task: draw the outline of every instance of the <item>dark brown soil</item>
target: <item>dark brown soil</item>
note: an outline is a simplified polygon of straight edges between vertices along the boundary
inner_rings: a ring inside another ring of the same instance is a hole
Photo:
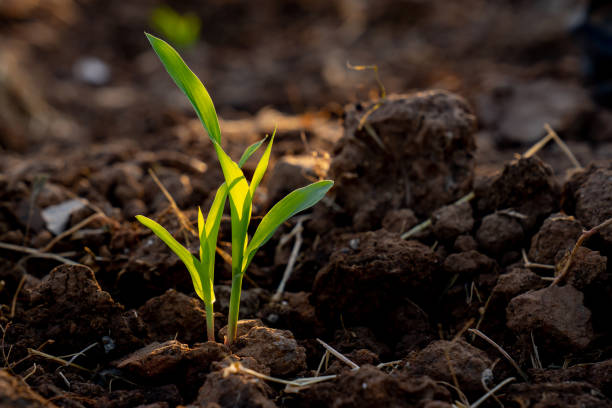
[[[580,1],[497,2],[387,1],[173,1],[179,12],[194,11],[202,21],[201,40],[181,53],[207,85],[221,115],[224,146],[233,157],[278,126],[269,173],[254,199],[254,221],[291,190],[323,177],[336,180],[331,193],[302,220],[302,244],[283,294],[275,294],[296,240],[285,240],[298,221],[289,220],[256,256],[244,280],[237,342],[225,347],[232,269],[221,255],[216,262],[215,342],[206,341],[205,310],[181,261],[133,217],[141,213],[154,218],[196,254],[198,239],[183,226],[148,171],[152,169],[191,224],[195,224],[198,206],[208,208],[222,177],[209,141],[188,104],[153,55],[143,35],[156,1],[0,0],[0,229],[0,407],[141,408],[192,407],[411,407],[438,408],[472,404],[505,379],[512,378],[480,407],[612,407],[612,368],[612,226],[593,234],[575,251],[563,280],[551,286],[581,234],[612,217],[612,112],[593,101],[582,77],[580,43],[572,41],[568,25],[587,5]],[[554,142],[528,158],[521,155],[544,134],[545,122],[557,130],[584,168],[577,168]],[[299,389],[254,376],[237,366],[284,380],[326,375],[336,377]],[[347,70],[346,60],[353,64],[377,63],[389,94],[382,98],[371,73]],[[94,81],[78,68],[92,56],[110,70],[108,76]],[[221,221],[219,252],[231,253],[231,228],[228,216]],[[320,338],[359,367],[328,357]],[[257,162],[251,160],[243,169],[250,178]],[[519,370],[501,354],[500,347],[519,365]]]

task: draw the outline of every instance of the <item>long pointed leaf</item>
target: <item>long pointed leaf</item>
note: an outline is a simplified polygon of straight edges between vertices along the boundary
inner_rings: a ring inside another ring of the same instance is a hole
[[[237,165],[241,168],[251,156],[251,155],[255,153],[263,143],[267,140],[267,136],[261,140],[249,146],[243,153]]]
[[[236,163],[226,154],[218,143],[214,143],[215,148],[224,174],[230,200],[232,232],[232,269],[233,273],[240,273],[244,252],[251,209],[252,199],[246,179],[242,171]]]
[[[182,245],[176,241],[168,231],[156,222],[142,215],[136,215],[137,220],[150,229],[178,256],[185,265],[191,276],[195,290],[198,295],[204,302],[208,302],[209,298],[203,290],[202,278],[201,274],[202,270],[200,262]]]
[[[166,42],[152,35],[145,33],[154,50],[163,64],[167,71],[177,85],[185,94],[192,104],[199,118],[212,141],[221,142],[221,135],[217,115],[211,98],[203,84],[198,78],[189,68],[177,52]]]
[[[242,273],[246,270],[257,250],[270,239],[278,227],[288,219],[297,213],[313,206],[324,197],[327,192],[333,185],[333,181],[329,180],[323,180],[293,191],[276,204],[272,208],[263,218],[258,227],[246,250],[246,255],[242,267]]]
[[[276,131],[276,127],[264,153],[260,159],[257,165],[252,179],[249,187],[250,191],[251,197],[254,197],[254,194],[266,171],[268,166],[275,135]]]

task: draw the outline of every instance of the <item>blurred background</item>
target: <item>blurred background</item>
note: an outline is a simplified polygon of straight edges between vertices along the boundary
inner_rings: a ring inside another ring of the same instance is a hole
[[[65,149],[120,138],[132,139],[144,144],[158,141],[159,130],[195,116],[187,102],[167,76],[143,35],[144,30],[159,35],[175,45],[209,90],[222,118],[228,121],[228,129],[241,130],[236,125],[253,118],[266,130],[285,117],[303,121],[329,120],[336,124],[345,104],[378,97],[380,91],[373,72],[351,70],[346,65],[376,64],[387,93],[401,93],[437,87],[459,93],[472,104],[479,120],[479,143],[483,149],[520,149],[544,136],[544,123],[548,123],[566,139],[577,141],[575,154],[610,156],[612,137],[612,115],[607,109],[610,36],[610,7],[603,2],[576,0],[449,1],[417,0],[258,0],[161,1],[157,0],[0,0],[0,148],[7,152],[31,152],[52,143]],[[329,134],[332,142],[340,130],[336,129]]]

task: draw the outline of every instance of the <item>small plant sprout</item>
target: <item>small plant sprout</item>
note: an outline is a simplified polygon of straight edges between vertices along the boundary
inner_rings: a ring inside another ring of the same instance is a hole
[[[198,216],[198,228],[200,236],[200,260],[194,256],[174,239],[165,229],[155,222],[143,216],[137,216],[138,220],[151,229],[174,251],[185,264],[191,275],[196,292],[206,304],[208,335],[210,340],[213,327],[212,313],[214,300],[213,282],[214,278],[214,259],[221,216],[228,196],[230,201],[232,246],[232,283],[228,321],[228,337],[224,340],[230,345],[236,338],[236,333],[242,282],[243,277],[257,250],[271,238],[278,227],[292,216],[311,207],[323,198],[334,182],[330,180],[322,180],[293,191],[272,207],[268,213],[263,217],[250,241],[248,233],[252,210],[252,200],[268,166],[275,133],[273,133],[249,183],[241,169],[244,163],[267,139],[263,139],[247,148],[237,164],[228,156],[221,146],[221,135],[217,115],[212,101],[203,84],[188,67],[177,52],[164,41],[151,35],[145,34],[169,74],[177,85],[188,97],[211,140],[215,149],[225,180],[218,189],[206,222],[200,210]]]

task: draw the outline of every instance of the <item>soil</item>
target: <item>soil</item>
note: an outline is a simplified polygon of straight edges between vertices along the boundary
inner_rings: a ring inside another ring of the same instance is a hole
[[[289,220],[255,257],[244,280],[237,342],[224,346],[232,270],[222,255],[216,261],[215,343],[206,339],[205,310],[181,261],[133,217],[139,213],[154,218],[196,254],[198,239],[183,225],[148,170],[152,170],[193,227],[199,207],[208,208],[223,178],[213,150],[192,110],[153,55],[143,35],[156,1],[0,1],[0,186],[0,407],[337,407],[447,407],[472,404],[510,377],[481,407],[612,407],[612,265],[612,226],[600,229],[569,256],[581,234],[612,217],[612,112],[602,104],[602,78],[584,76],[582,58],[592,57],[593,48],[571,36],[602,20],[594,6],[585,18],[585,1],[491,2],[419,2],[285,1],[175,2],[179,12],[193,11],[202,20],[201,40],[181,53],[206,84],[220,113],[224,147],[232,157],[279,126],[269,170],[254,200],[254,221],[288,192],[324,176],[336,182],[328,197],[300,219]],[[523,154],[544,135],[546,122],[555,129],[582,165],[579,169],[553,141],[533,155]],[[309,386],[288,386],[253,375],[249,370],[284,380],[325,375],[336,376]],[[373,73],[346,69],[347,59],[351,64],[376,63],[389,95],[383,96]],[[303,241],[283,293],[276,293],[296,241],[291,231]],[[231,224],[225,216],[220,226],[219,253],[231,253]],[[327,357],[320,339],[354,363]],[[255,159],[243,166],[248,178],[255,172]],[[566,276],[552,284],[566,264]]]

